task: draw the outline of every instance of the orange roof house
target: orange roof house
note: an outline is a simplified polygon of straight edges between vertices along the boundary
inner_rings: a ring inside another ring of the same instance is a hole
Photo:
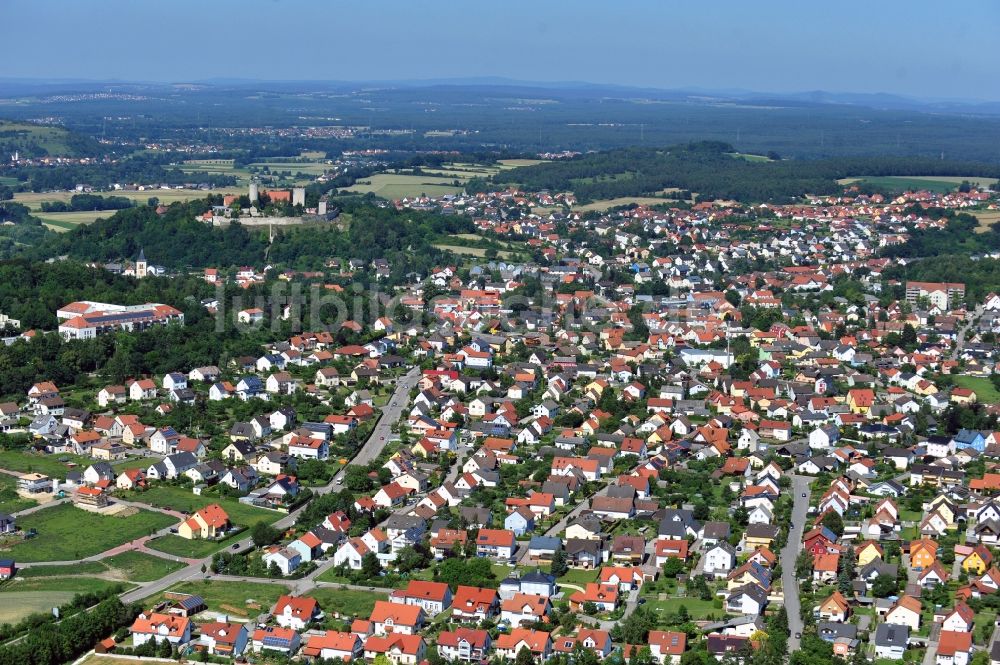
[[[178,535],[185,539],[204,538],[214,538],[226,532],[230,526],[230,521],[227,514],[219,504],[211,504],[198,511],[188,519],[183,521],[178,528]]]

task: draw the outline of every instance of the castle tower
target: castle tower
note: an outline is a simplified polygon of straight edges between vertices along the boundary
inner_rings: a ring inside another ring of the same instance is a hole
[[[256,203],[259,198],[259,187],[257,182],[251,182],[249,185],[249,189],[248,196],[251,202],[252,203]]]
[[[141,247],[135,266],[135,276],[138,278],[143,278],[147,276],[147,262],[144,253],[144,251]]]
[[[305,188],[301,187],[295,187],[292,191],[292,206],[296,205],[305,206]]]

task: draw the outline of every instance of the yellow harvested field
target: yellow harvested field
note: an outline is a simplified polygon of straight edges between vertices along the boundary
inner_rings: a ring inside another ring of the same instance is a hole
[[[7,623],[15,623],[29,614],[37,612],[44,613],[50,612],[52,607],[57,607],[65,604],[71,600],[75,594],[73,591],[31,591],[17,592],[3,592],[4,601],[0,606],[0,624]]]
[[[531,166],[543,163],[549,160],[533,159],[508,159],[504,160],[499,160],[498,163],[502,168],[510,169],[525,166]]]
[[[439,249],[452,252],[456,254],[471,256],[481,258],[485,257],[486,251],[484,248],[469,247],[454,245],[449,245],[445,243],[436,243],[431,246]],[[514,256],[515,252],[504,250],[498,250],[498,258],[504,259],[508,259]]]
[[[615,207],[633,204],[648,206],[659,205],[671,203],[673,199],[650,197],[619,197],[619,198],[595,201],[591,203],[574,207],[573,210],[579,212],[602,211]]]
[[[984,233],[990,230],[990,226],[1000,221],[1000,210],[986,210],[982,211],[973,211],[972,214],[978,219],[979,223],[976,229],[976,233]]]

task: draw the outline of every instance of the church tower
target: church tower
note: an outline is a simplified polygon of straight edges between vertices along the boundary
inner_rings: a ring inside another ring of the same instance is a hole
[[[136,278],[145,278],[147,275],[147,262],[144,254],[144,250],[141,247],[135,266],[135,274]]]

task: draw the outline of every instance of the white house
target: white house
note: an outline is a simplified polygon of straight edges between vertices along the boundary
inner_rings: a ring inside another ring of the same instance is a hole
[[[713,546],[707,550],[704,556],[704,573],[718,577],[722,577],[729,573],[735,565],[736,559],[736,552],[728,542],[722,541]]]

